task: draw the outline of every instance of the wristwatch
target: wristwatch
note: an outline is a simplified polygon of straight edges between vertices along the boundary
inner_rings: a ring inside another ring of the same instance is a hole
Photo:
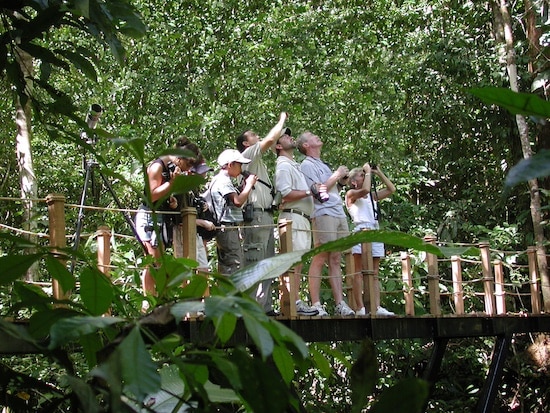
[[[309,190],[307,190],[305,191],[306,197],[311,195],[311,191]]]

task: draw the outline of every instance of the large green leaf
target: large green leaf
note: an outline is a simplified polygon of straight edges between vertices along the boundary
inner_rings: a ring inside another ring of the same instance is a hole
[[[54,323],[50,331],[50,342],[48,348],[53,349],[78,339],[81,335],[89,334],[114,324],[120,323],[124,321],[124,319],[113,317],[71,317],[69,318],[64,318]]]
[[[247,332],[250,336],[254,342],[257,348],[264,359],[268,356],[272,354],[274,346],[274,342],[272,337],[269,333],[267,329],[263,326],[261,322],[252,317],[245,316],[244,321]]]
[[[522,182],[526,182],[533,179],[549,176],[550,174],[550,150],[546,149],[543,149],[532,157],[522,160],[510,169],[505,181],[505,191]]]
[[[399,382],[394,386],[384,391],[371,411],[374,413],[388,413],[392,412],[407,413],[420,413],[422,412],[429,393],[429,384],[424,380],[413,378],[408,378]]]
[[[419,251],[424,251],[435,254],[439,256],[443,254],[442,250],[436,246],[425,242],[423,239],[398,231],[373,230],[353,233],[347,237],[330,242],[324,244],[311,250],[294,251],[259,261],[240,270],[231,275],[231,279],[238,290],[245,291],[258,283],[259,281],[278,277],[286,272],[297,263],[307,259],[321,252],[336,251],[343,251],[349,249],[357,244],[365,242],[383,242],[390,245],[413,249]]]
[[[51,327],[61,320],[80,316],[80,313],[72,309],[60,307],[61,308],[51,308],[35,312],[31,317],[29,321],[29,333],[38,339],[42,339],[48,336],[51,332]]]
[[[80,277],[80,295],[84,304],[92,315],[100,315],[107,312],[113,300],[114,294],[114,287],[108,278],[100,271],[94,268],[87,267],[82,270]]]
[[[46,263],[46,267],[51,278],[57,280],[61,288],[65,292],[72,290],[75,286],[75,278],[73,274],[68,270],[66,264],[58,259],[51,255],[47,255],[45,258]]]
[[[352,413],[360,413],[363,409],[369,397],[374,391],[377,377],[378,367],[378,363],[376,357],[375,347],[371,339],[367,339],[362,342],[360,351],[358,356],[350,371],[350,382],[352,393]]]
[[[161,380],[157,368],[150,355],[142,338],[139,327],[135,327],[121,343],[113,354],[113,357],[119,357],[125,389],[134,395],[139,400],[143,400],[147,394],[157,392],[160,388]]]
[[[42,258],[45,254],[41,253],[39,254],[17,255],[8,255],[0,257],[0,268],[4,269],[0,273],[0,285],[7,285],[24,276],[31,266],[36,262]]]
[[[546,119],[550,118],[550,102],[544,100],[534,94],[514,92],[512,90],[504,88],[485,87],[483,88],[474,88],[470,89],[471,93],[479,98],[484,102],[488,104],[495,104],[505,108],[514,114],[519,114],[523,115],[541,117]]]

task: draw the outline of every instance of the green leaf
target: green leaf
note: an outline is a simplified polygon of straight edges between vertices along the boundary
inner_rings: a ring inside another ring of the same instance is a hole
[[[509,171],[504,184],[506,192],[514,186],[520,183],[530,181],[528,180],[549,176],[550,174],[550,150],[544,149],[531,157],[522,160],[513,167]]]
[[[429,386],[427,382],[423,380],[415,378],[409,378],[401,381],[394,386],[384,391],[371,411],[374,413],[386,413],[390,412],[409,413],[420,413],[422,412],[429,393]]]
[[[60,54],[66,58],[89,79],[94,82],[97,82],[97,74],[95,69],[91,62],[81,54],[66,50],[55,50]]]
[[[156,366],[151,357],[142,338],[138,327],[134,327],[127,337],[121,343],[111,357],[118,357],[120,361],[122,376],[125,385],[125,389],[129,391],[139,400],[143,400],[147,394],[156,392],[160,389],[161,379]]]
[[[46,267],[49,274],[52,278],[58,281],[61,288],[65,293],[75,288],[75,278],[67,268],[65,264],[50,254],[45,257]]]
[[[0,273],[0,285],[7,285],[24,276],[32,265],[43,257],[43,252],[38,254],[18,255],[8,255],[0,257],[0,268],[4,269]]]
[[[97,400],[96,395],[94,391],[91,386],[81,379],[73,376],[64,376],[64,378],[74,392],[78,398],[82,406],[86,406],[86,413],[100,413],[102,410]]]
[[[282,346],[276,346],[273,350],[272,356],[276,366],[284,380],[286,384],[290,384],[294,376],[294,364],[293,359],[286,348]]]
[[[495,104],[508,110],[512,113],[530,116],[536,116],[548,119],[550,116],[550,103],[542,99],[535,94],[515,92],[506,88],[485,87],[483,88],[473,88],[468,91],[488,104]]]
[[[274,346],[274,342],[272,337],[264,326],[254,318],[245,316],[244,319],[245,326],[248,333],[251,337],[261,354],[264,359],[268,356],[272,354]]]
[[[48,347],[49,349],[53,349],[69,342],[75,340],[84,335],[92,333],[111,325],[123,322],[126,320],[115,317],[71,317],[59,320],[54,324],[50,330],[50,343]]]
[[[38,311],[32,315],[29,321],[29,333],[38,339],[42,339],[46,337],[50,334],[51,327],[60,320],[80,316],[80,314],[74,310],[63,308],[55,308]]]
[[[109,279],[101,272],[98,270],[87,267],[82,270],[80,277],[80,293],[83,303],[92,315],[100,315],[104,313],[109,309],[114,297],[114,288]]]
[[[326,378],[330,377],[333,371],[331,366],[328,360],[323,353],[322,353],[315,347],[310,347],[310,353],[315,364],[318,369],[322,375],[322,376]]]
[[[273,257],[259,261],[255,263],[237,271],[231,275],[231,280],[239,291],[245,291],[252,287],[262,280],[276,278],[288,271],[294,265],[302,260],[302,256],[308,251],[306,249],[301,251],[294,251],[283,254],[279,254]]]
[[[367,339],[362,342],[360,351],[356,361],[352,366],[350,372],[350,382],[352,394],[351,396],[352,402],[352,413],[360,413],[366,404],[370,395],[374,392],[377,377],[378,365],[376,358],[376,352],[372,340]]]

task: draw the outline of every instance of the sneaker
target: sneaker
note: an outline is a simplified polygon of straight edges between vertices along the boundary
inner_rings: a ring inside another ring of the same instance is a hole
[[[366,312],[365,307],[362,307],[362,308],[356,311],[355,314],[357,316],[365,316],[366,314]]]
[[[377,316],[381,316],[390,317],[395,316],[395,313],[388,310],[381,306],[377,308],[376,313]]]
[[[317,315],[322,317],[327,316],[328,316],[328,314],[324,308],[324,307],[322,304],[318,303],[311,305],[311,308],[317,310],[318,312],[318,314]]]
[[[299,300],[296,303],[296,309],[297,315],[308,316],[315,316],[319,314],[319,310],[316,308],[311,307],[306,304],[303,301]]]
[[[352,316],[355,314],[353,310],[343,301],[336,306],[335,311],[335,315],[340,316]]]

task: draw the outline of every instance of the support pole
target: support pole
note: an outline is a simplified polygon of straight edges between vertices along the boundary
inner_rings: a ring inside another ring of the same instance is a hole
[[[66,236],[65,213],[65,198],[63,195],[55,194],[49,194],[46,198],[46,202],[48,207],[49,223],[49,244],[52,248],[52,252],[56,253],[61,249],[66,248]],[[68,298],[69,292],[63,291],[57,280],[53,278],[52,283],[52,290],[53,296],[56,300],[60,300]],[[64,265],[66,264],[66,260],[60,257],[59,260]]]
[[[490,256],[489,243],[486,241],[482,241],[479,245],[481,252],[482,271],[483,277],[484,296],[485,306],[485,313],[488,315],[495,315],[495,310],[494,283],[494,279],[492,271]]]
[[[414,301],[414,291],[411,268],[410,255],[406,252],[401,252],[402,275],[403,281],[403,289],[405,304],[405,314],[409,316],[415,316]]]
[[[506,314],[506,304],[505,300],[506,296],[504,285],[504,271],[503,264],[501,260],[495,260],[494,263],[495,289],[496,313],[499,315]]]
[[[111,254],[110,244],[111,236],[111,232],[109,227],[105,226],[100,226],[96,234],[97,244],[97,248],[98,268],[101,272],[107,276],[111,275],[110,274]]]
[[[437,316],[441,315],[440,291],[439,290],[439,274],[437,256],[428,252],[426,255],[426,259],[428,266],[428,289],[430,297],[430,313]],[[428,235],[423,238],[426,243],[435,244],[437,238],[432,235]]]
[[[287,272],[280,276],[280,298],[282,315],[288,318],[293,319],[297,318],[296,305],[295,300],[291,299],[292,296],[291,292],[295,291],[299,291],[299,286],[295,276],[294,275],[294,268],[292,268]],[[292,220],[281,219],[279,225],[280,253],[290,252],[293,250],[292,237]]]
[[[497,336],[494,347],[490,368],[476,408],[476,413],[488,413],[492,412],[492,409],[501,378],[503,369],[510,344],[511,344],[511,335],[505,335],[503,336]]]
[[[461,261],[459,256],[452,256],[451,259],[452,274],[453,284],[453,297],[455,308],[455,313],[458,315],[464,315],[464,302],[463,291],[462,276]]]
[[[361,269],[363,276],[363,303],[366,309],[367,307],[371,315],[376,314],[377,308],[376,291],[378,291],[376,284],[378,281],[378,276],[375,277],[374,272],[374,266],[372,254],[372,243],[361,243],[361,250],[362,251],[361,258]],[[367,231],[367,229],[363,229],[363,231]]]
[[[537,248],[532,246],[527,249],[529,268],[530,280],[531,303],[532,307],[531,312],[534,314],[541,314],[541,298],[540,287],[538,279],[537,262]]]

